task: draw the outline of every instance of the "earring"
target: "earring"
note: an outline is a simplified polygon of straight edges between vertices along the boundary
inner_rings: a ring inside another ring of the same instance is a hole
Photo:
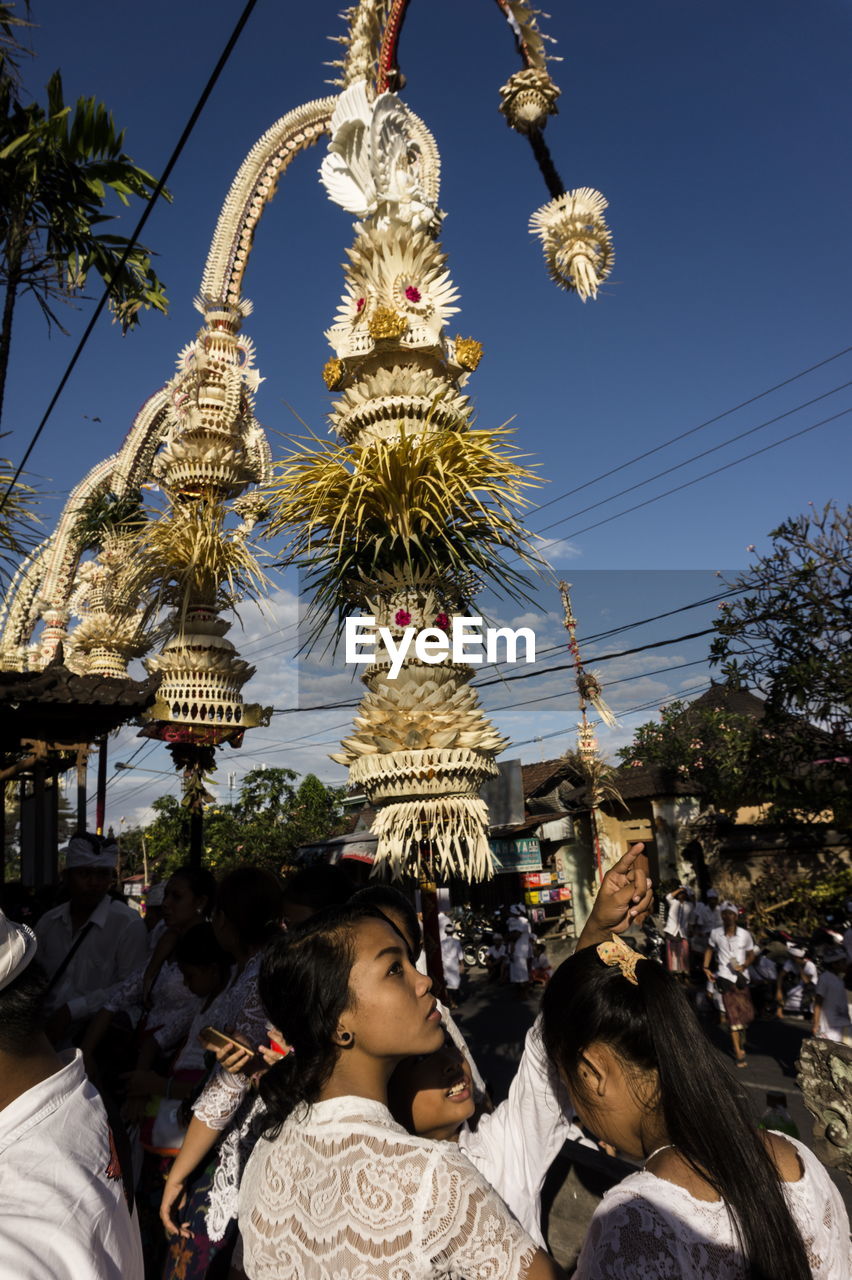
[[[354,1038],[353,1033],[347,1031],[345,1032],[341,1032],[339,1036],[340,1043],[343,1045],[347,1045],[351,1044]]]

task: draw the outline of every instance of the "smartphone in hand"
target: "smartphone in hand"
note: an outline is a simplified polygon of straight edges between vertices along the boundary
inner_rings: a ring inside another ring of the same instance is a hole
[[[248,1047],[241,1042],[212,1026],[208,1026],[201,1029],[199,1033],[199,1039],[206,1045],[212,1049],[237,1049],[254,1054],[256,1050]]]

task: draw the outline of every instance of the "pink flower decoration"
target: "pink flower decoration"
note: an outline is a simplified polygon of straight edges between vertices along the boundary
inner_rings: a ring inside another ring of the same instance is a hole
[[[421,301],[421,293],[415,286],[409,285],[405,291],[405,295],[408,301],[416,304]]]
[[[356,311],[360,313],[363,309],[365,305],[365,298],[361,296],[356,302]]]
[[[395,615],[395,622],[397,626],[404,627],[408,626],[411,622],[411,616],[409,612],[401,608]]]
[[[449,618],[447,614],[442,612],[437,615],[435,619],[435,626],[440,629],[445,630],[449,629]]]

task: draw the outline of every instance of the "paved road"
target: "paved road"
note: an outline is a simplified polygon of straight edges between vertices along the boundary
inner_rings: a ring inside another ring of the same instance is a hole
[[[468,994],[456,1016],[496,1102],[506,1096],[522,1050],[524,1037],[539,1008],[540,992],[519,999],[510,987],[490,984],[481,970],[475,970],[469,975]],[[590,1218],[603,1192],[630,1171],[630,1166],[602,1155],[590,1159],[586,1149],[566,1146],[549,1173],[543,1200],[543,1219],[552,1253],[562,1264],[570,1267],[578,1252]],[[706,1031],[728,1060],[732,1077],[749,1091],[757,1117],[765,1110],[767,1091],[782,1092],[803,1140],[810,1144],[811,1124],[795,1080],[795,1063],[808,1025],[800,1019],[757,1021],[749,1031],[748,1068],[736,1071],[730,1055],[730,1039],[716,1027],[708,1026]],[[852,1183],[840,1175],[835,1178],[852,1219]]]

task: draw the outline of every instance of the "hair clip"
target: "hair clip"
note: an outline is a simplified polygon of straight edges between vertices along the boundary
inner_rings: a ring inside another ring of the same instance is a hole
[[[628,946],[617,935],[613,935],[612,939],[599,944],[596,949],[598,955],[606,966],[619,968],[623,977],[627,979],[632,985],[638,985],[636,974],[637,963],[644,958]]]

